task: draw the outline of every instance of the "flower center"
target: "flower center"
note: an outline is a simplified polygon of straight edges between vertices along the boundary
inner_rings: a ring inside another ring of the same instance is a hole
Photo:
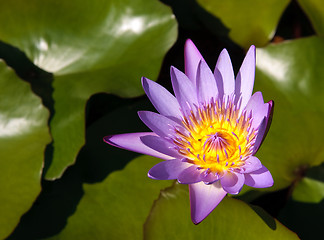
[[[251,128],[251,116],[247,116],[246,110],[241,113],[239,108],[234,105],[233,101],[228,100],[227,103],[216,101],[199,107],[196,111],[192,111],[184,117],[182,122],[187,132],[176,130],[176,136],[173,140],[179,153],[185,156],[187,162],[197,165],[200,168],[206,169],[217,174],[221,174],[225,171],[238,169],[245,164],[245,160],[252,154],[253,146],[256,136],[257,130]]]
[[[203,148],[205,155],[205,157],[207,153],[211,158],[214,154],[215,155],[217,159],[226,157],[227,158],[231,157],[235,151],[236,144],[235,139],[225,131],[219,131],[215,133],[207,135],[207,139],[204,143]]]

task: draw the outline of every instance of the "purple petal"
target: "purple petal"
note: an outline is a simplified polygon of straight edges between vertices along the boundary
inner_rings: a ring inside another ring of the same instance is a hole
[[[143,154],[150,155],[159,158],[167,160],[171,159],[173,158],[169,156],[159,152],[149,147],[144,144],[143,143],[140,138],[144,136],[157,136],[157,135],[151,132],[141,132],[137,133],[130,133],[115,135],[108,136],[104,137],[104,141],[109,144],[113,146],[132,151],[137,152]]]
[[[158,180],[166,180],[177,179],[179,174],[187,168],[191,166],[191,164],[184,162],[179,159],[172,159],[174,160],[169,160],[158,163],[149,170],[148,175],[150,178]]]
[[[227,193],[234,194],[238,194],[242,188],[244,183],[244,175],[239,173],[229,172],[227,172],[224,176],[224,177],[220,179],[221,184],[223,188]]]
[[[200,181],[200,176],[202,172],[202,170],[201,169],[197,169],[197,167],[196,165],[192,165],[192,166],[186,169],[182,172],[181,173],[178,177],[178,182],[182,184],[191,184],[196,183]]]
[[[226,96],[231,95],[234,91],[235,86],[234,73],[230,57],[226,49],[223,49],[218,58],[214,72],[215,77],[216,81],[220,77],[217,77],[218,73],[219,70],[220,73],[222,78],[223,94],[228,95]],[[218,87],[221,84],[217,84]],[[219,92],[221,92],[220,89]]]
[[[205,61],[200,61],[197,71],[197,86],[198,102],[201,103],[209,103],[212,98],[214,98],[214,99],[218,96],[218,92],[215,78],[213,74]]]
[[[272,122],[272,118],[274,110],[274,103],[272,100],[267,103],[269,108],[268,107],[267,123],[266,129],[264,135],[263,134],[263,139],[265,138],[270,128],[271,122]]]
[[[198,65],[201,60],[204,60],[202,56],[199,51],[194,44],[190,39],[188,39],[185,44],[184,54],[185,62],[185,73],[192,82],[195,87],[196,85],[196,76]]]
[[[183,128],[178,124],[170,119],[160,114],[148,111],[139,111],[138,114],[141,120],[154,132],[158,135],[162,137],[169,137],[169,135],[174,133],[174,130],[176,126],[179,130]]]
[[[243,169],[239,172],[241,173],[250,173],[259,169],[263,166],[258,158],[254,156],[250,156],[246,161],[245,159],[245,165],[240,169]]]
[[[268,116],[269,106],[269,104],[268,103],[264,103],[263,99],[262,94],[261,92],[257,92],[255,93],[254,93],[247,104],[246,108],[247,116],[252,110],[252,119],[253,117],[252,124],[252,128],[257,129],[261,123],[264,118]]]
[[[224,94],[224,88],[223,79],[221,74],[217,68],[215,68],[214,72],[214,76],[216,83],[218,94],[218,98],[221,99],[223,98]]]
[[[264,117],[259,127],[259,128],[256,138],[253,148],[252,156],[253,155],[258,151],[258,150],[261,144],[264,139],[265,134],[267,129],[267,121],[266,117]]]
[[[254,171],[255,172],[245,174],[245,184],[252,187],[257,188],[264,188],[271,187],[273,184],[273,179],[271,175],[271,174],[266,167],[262,166],[263,167],[258,170]]]
[[[159,113],[172,119],[172,117],[174,118],[181,119],[181,117],[180,106],[177,100],[170,92],[160,85],[155,82],[143,77],[142,80],[142,84],[145,92],[148,97],[153,105]]]
[[[190,202],[191,208],[191,217],[194,224],[197,224],[207,217],[226,195],[226,193],[221,186],[219,181],[212,184],[207,185],[202,182],[195,183],[189,185]]]
[[[255,46],[252,45],[248,51],[242,64],[238,74],[236,78],[235,87],[236,103],[238,102],[240,97],[242,98],[241,103],[241,109],[244,109],[252,94],[254,82],[255,70]]]
[[[197,95],[196,90],[193,84],[184,73],[183,73],[174,67],[171,67],[171,79],[174,92],[177,99],[182,109],[182,110],[186,111],[188,110],[195,109],[195,105],[197,105]]]
[[[222,177],[222,175],[214,174],[215,173],[208,171],[210,170],[206,170],[202,172],[200,177],[201,181],[202,181],[206,184],[210,184],[218,180]]]
[[[179,159],[184,157],[176,150],[175,149],[173,144],[162,138],[158,136],[146,135],[148,136],[143,136],[140,138],[143,143],[147,146],[159,152],[172,157],[174,158],[178,158]]]

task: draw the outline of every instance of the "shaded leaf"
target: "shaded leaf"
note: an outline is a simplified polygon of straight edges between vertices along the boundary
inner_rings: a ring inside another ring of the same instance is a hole
[[[209,216],[198,225],[195,226],[191,221],[190,216],[190,209],[188,189],[186,185],[177,184],[161,192],[159,199],[155,203],[144,227],[145,239],[175,239],[184,239],[188,240],[193,239],[259,239],[261,235],[263,239],[299,239],[296,235],[266,213],[261,208],[256,208],[258,211],[253,211],[248,205],[241,201],[226,197],[222,201]]]
[[[198,0],[202,7],[216,16],[221,19],[224,24],[230,29],[229,35],[232,40],[246,49],[251,45],[262,46],[266,45],[272,38],[274,34],[281,15],[288,4],[290,0],[268,0],[266,1],[262,0],[254,1],[256,0],[240,1],[230,0],[226,1]]]
[[[0,238],[2,239],[8,235],[12,231],[19,221],[20,217],[29,209],[41,190],[40,181],[42,172],[44,152],[46,146],[50,141],[47,125],[48,117],[48,111],[44,108],[40,99],[32,93],[30,85],[17,77],[12,69],[8,68],[3,61],[0,61],[0,164],[1,168],[0,181]]]
[[[59,177],[67,166],[74,162],[78,152],[85,141],[84,125],[85,105],[88,98],[96,92],[107,92],[126,97],[132,97],[143,93],[140,82],[140,77],[144,75],[155,80],[164,55],[176,39],[177,32],[175,19],[170,9],[166,6],[157,1],[145,0],[112,0],[108,1],[98,0],[89,2],[80,0],[64,1],[49,0],[51,1],[32,0],[26,5],[23,0],[0,3],[0,20],[7,23],[0,29],[1,40],[10,43],[26,53],[29,58],[39,67],[54,74],[54,115],[50,125],[54,142],[53,160],[46,176],[47,180]]]
[[[315,166],[323,162],[324,151],[323,147],[324,141],[322,137],[324,133],[324,129],[322,125],[324,114],[324,83],[321,79],[324,74],[324,69],[320,67],[324,62],[324,40],[316,37],[290,41],[275,45],[270,45],[265,48],[257,50],[257,71],[254,91],[263,91],[265,100],[273,99],[275,103],[275,107],[273,119],[268,135],[257,155],[273,175],[275,184],[272,190],[285,188],[303,175],[305,170],[310,166]]]
[[[304,240],[321,239],[323,234],[322,230],[324,223],[323,214],[324,216],[324,200],[317,204],[313,203],[298,202],[290,200],[282,210],[279,215],[278,219],[289,228],[297,233],[300,238]]]
[[[296,0],[305,12],[310,20],[315,30],[319,36],[323,36],[324,34],[324,6],[322,1],[320,0]]]
[[[147,171],[160,160],[152,157],[142,156],[131,161],[124,170],[113,172],[101,183],[89,185],[85,183],[84,188],[85,193],[80,203],[75,214],[69,219],[66,228],[58,235],[52,239],[141,239],[143,234],[143,225],[154,201],[158,196],[161,189],[171,185],[172,181],[158,181],[147,178]],[[118,159],[109,159],[112,161],[118,161]]]
[[[113,147],[103,141],[103,137],[110,133],[117,133],[125,130],[130,132],[138,130],[139,126],[143,126],[143,131],[146,131],[145,126],[140,120],[136,114],[138,110],[147,108],[141,98],[137,99],[124,99],[114,96],[106,94],[98,94],[90,98],[87,105],[87,124],[86,143],[78,155],[76,163],[65,171],[62,177],[53,181],[42,181],[42,191],[37,198],[31,209],[23,215],[17,227],[7,240],[26,239],[42,239],[56,235],[64,229],[67,223],[67,218],[74,214],[79,203],[84,193],[82,186],[85,183],[95,183],[103,181],[111,172],[122,169],[139,154]],[[94,122],[93,118],[98,120]]]

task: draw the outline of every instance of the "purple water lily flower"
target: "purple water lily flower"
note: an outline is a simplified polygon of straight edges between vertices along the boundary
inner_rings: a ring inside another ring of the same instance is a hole
[[[192,221],[196,224],[200,223],[219,203],[227,193],[238,194],[244,184],[258,189],[273,186],[273,179],[267,168],[263,166],[258,158],[254,156],[263,140],[269,127],[273,108],[273,102],[264,103],[261,92],[252,93],[254,83],[255,67],[255,47],[251,45],[235,80],[230,57],[225,49],[221,52],[213,74],[191,39],[187,41],[185,47],[185,74],[171,66],[171,79],[175,97],[160,85],[146,78],[142,77],[142,85],[148,97],[158,112],[142,111],[138,113],[140,118],[153,132],[132,133],[109,136],[103,138],[107,143],[125,149],[161,158],[165,160],[154,166],[148,171],[148,176],[153,179],[164,180],[177,179],[179,183],[189,185]]]

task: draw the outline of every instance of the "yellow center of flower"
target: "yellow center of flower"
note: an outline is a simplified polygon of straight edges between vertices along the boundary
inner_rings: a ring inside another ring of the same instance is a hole
[[[229,100],[227,104],[215,102],[199,107],[196,112],[191,111],[188,115],[184,117],[182,123],[185,128],[187,133],[176,130],[177,136],[173,141],[177,146],[178,152],[185,156],[188,162],[197,165],[197,167],[205,169],[216,174],[221,174],[229,170],[238,169],[245,164],[246,158],[252,154],[252,149],[256,136],[257,130],[251,128],[251,116],[247,116],[245,110],[241,115],[239,109]]]

